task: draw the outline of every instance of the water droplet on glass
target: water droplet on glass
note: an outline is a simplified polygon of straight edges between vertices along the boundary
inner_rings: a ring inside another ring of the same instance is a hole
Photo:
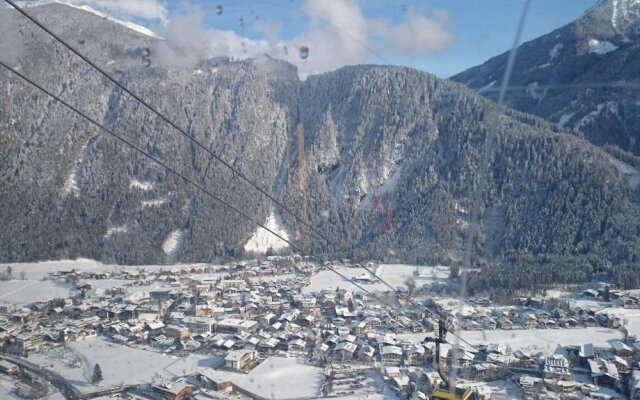
[[[151,63],[151,60],[147,58],[146,57],[143,61],[143,65],[146,67],[150,67]]]
[[[244,28],[244,19],[242,17],[239,19],[239,23],[242,28]]]
[[[148,57],[150,54],[150,49],[148,48],[143,48],[142,51],[142,53],[144,57]]]
[[[303,59],[307,59],[309,55],[309,48],[306,46],[301,46],[299,50],[300,56]]]
[[[223,9],[222,5],[217,5],[216,7],[216,11],[217,15],[221,15],[223,13]]]

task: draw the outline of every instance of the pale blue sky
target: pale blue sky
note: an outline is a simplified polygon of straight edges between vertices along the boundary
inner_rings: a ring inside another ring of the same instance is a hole
[[[153,29],[166,38],[169,45],[182,49],[181,53],[196,56],[225,56],[237,59],[268,53],[273,57],[285,59],[298,67],[302,76],[332,70],[344,65],[366,63],[407,65],[444,77],[448,77],[508,50],[512,44],[517,22],[525,0],[204,0],[69,0],[78,4],[86,4],[116,16],[134,21]],[[522,37],[525,42],[558,28],[575,19],[595,4],[597,0],[532,0]],[[298,49],[303,46],[309,47],[308,58],[300,59]]]
[[[518,17],[522,9],[524,0],[430,0],[426,1],[360,0],[359,4],[365,17],[373,19],[386,18],[401,24],[408,10],[423,13],[428,16],[441,9],[449,15],[448,31],[452,34],[452,43],[444,49],[434,54],[417,53],[401,55],[390,54],[374,42],[367,45],[371,50],[367,62],[384,64],[389,63],[406,65],[430,72],[442,77],[446,77],[483,62],[489,58],[509,49],[513,40]],[[196,5],[204,11],[206,24],[217,29],[234,30],[238,35],[258,39],[264,36],[253,29],[255,22],[261,20],[276,20],[282,23],[280,34],[283,39],[290,39],[303,33],[309,21],[308,15],[302,11],[303,0],[223,0],[219,1],[203,0],[192,0],[191,4]],[[529,40],[556,29],[573,20],[595,4],[596,0],[532,0],[523,34],[524,41]],[[168,2],[169,13],[173,14],[180,9],[180,0]],[[218,16],[217,5],[222,5],[223,13]],[[313,43],[308,43],[311,53],[313,53]],[[244,28],[239,24],[242,17]]]

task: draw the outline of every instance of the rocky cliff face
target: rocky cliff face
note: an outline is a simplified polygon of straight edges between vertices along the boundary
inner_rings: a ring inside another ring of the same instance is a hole
[[[97,119],[261,221],[277,221],[292,240],[314,253],[418,262],[459,259],[468,228],[471,189],[477,185],[480,150],[495,105],[462,85],[407,68],[370,66],[349,67],[300,81],[293,66],[265,57],[238,62],[211,59],[192,68],[169,69],[144,65],[144,55],[158,40],[86,12],[55,4],[32,8],[35,15],[56,30],[196,138],[270,192],[337,243],[337,248],[321,241],[222,166],[29,24],[17,19],[24,47],[18,61],[20,69]],[[0,72],[0,88],[6,101],[0,102],[0,222],[0,260],[24,260],[82,257],[129,263],[211,260],[225,256],[239,256],[256,227],[139,156],[4,70]],[[638,212],[638,165],[617,159],[581,139],[565,134],[543,120],[510,110],[500,119],[483,213],[482,236],[476,244],[476,254],[493,257],[509,253],[600,254],[615,259],[638,257],[639,223],[628,216]]]

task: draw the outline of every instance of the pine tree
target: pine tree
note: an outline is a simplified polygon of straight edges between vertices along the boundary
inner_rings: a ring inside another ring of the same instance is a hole
[[[103,377],[101,369],[99,365],[99,364],[96,363],[94,367],[91,383],[95,385],[102,381],[103,379]]]

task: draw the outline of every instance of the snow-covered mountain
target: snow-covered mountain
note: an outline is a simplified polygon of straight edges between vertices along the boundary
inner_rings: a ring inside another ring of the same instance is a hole
[[[57,4],[78,9],[97,16],[108,21],[128,28],[134,31],[153,38],[161,39],[161,37],[148,28],[130,21],[125,21],[111,16],[95,9],[88,5],[78,5],[62,0],[38,0],[36,1],[19,1],[15,3],[20,7],[27,8],[39,7],[40,6],[52,4]],[[7,9],[13,9],[10,5],[5,4],[1,5]]]
[[[506,100],[509,105],[519,110],[541,116],[563,128],[584,132],[586,138],[597,144],[611,144],[640,156],[640,0],[602,0],[572,23],[524,44],[520,47]],[[496,99],[508,54],[504,53],[451,78],[456,81],[463,83],[492,99]]]
[[[494,104],[463,85],[408,68],[387,66],[353,66],[299,81],[295,66],[265,56],[238,62],[214,59],[186,68],[146,67],[143,59],[159,40],[89,12],[57,3],[32,8],[36,16],[210,148],[267,190],[337,243],[337,249],[310,235],[306,229],[103,78],[22,18],[13,18],[22,45],[15,58],[20,70],[109,127],[223,198],[314,253],[420,262],[459,259],[469,224],[469,188],[477,184],[481,145],[489,129]],[[125,263],[151,263],[171,261],[206,261],[278,246],[250,223],[117,142],[6,71],[0,69],[0,222],[0,260],[88,258]],[[483,212],[482,235],[477,244],[477,254],[492,258],[510,253],[597,254],[613,260],[640,256],[640,221],[628,215],[638,215],[637,163],[616,158],[574,135],[565,135],[544,120],[509,109],[500,120]],[[551,40],[545,57],[566,51]],[[625,47],[622,39],[610,43]]]

